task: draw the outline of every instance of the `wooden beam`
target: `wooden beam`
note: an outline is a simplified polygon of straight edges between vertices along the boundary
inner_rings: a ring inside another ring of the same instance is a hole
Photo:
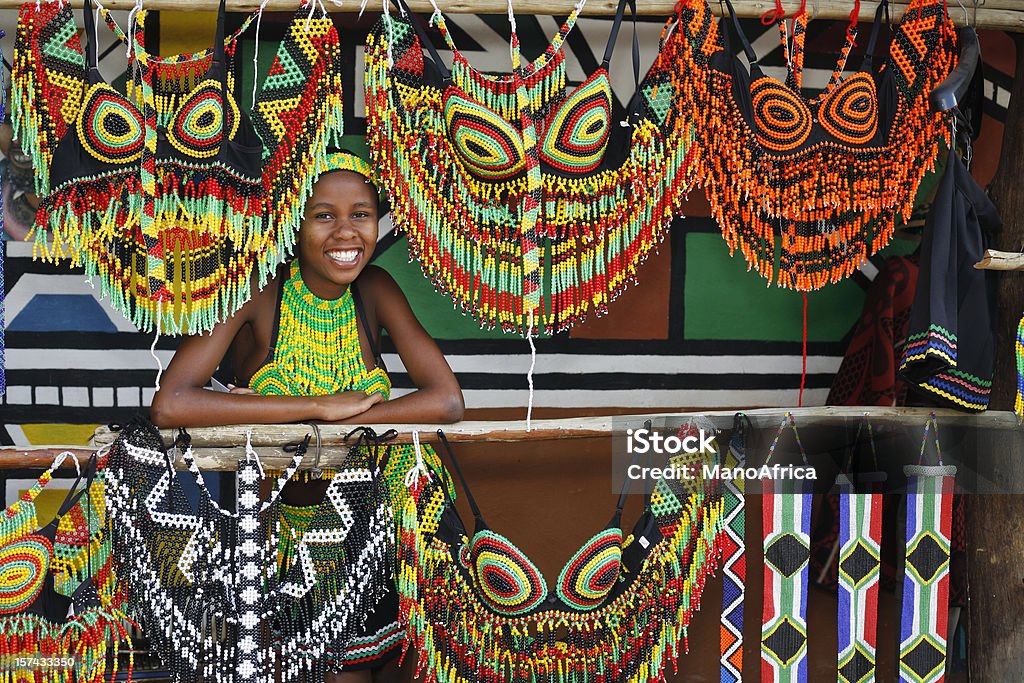
[[[1017,271],[1024,270],[1024,253],[1016,252],[1009,252],[990,249],[986,249],[983,259],[973,266],[977,269],[1005,271]]]
[[[1001,29],[1016,32],[1024,32],[1024,4],[1017,0],[984,0],[983,5],[978,7],[976,25],[980,28]],[[508,4],[503,0],[443,0],[438,3],[446,14],[470,13],[477,14],[505,14]],[[564,15],[570,12],[575,0],[513,0],[514,11],[522,14],[549,15]],[[152,10],[196,11],[216,11],[220,0],[144,0],[144,8]],[[816,19],[846,20],[852,7],[850,0],[818,0]],[[733,0],[736,11],[741,17],[759,17],[774,9],[774,2],[763,0]],[[637,14],[668,17],[674,12],[675,0],[642,0],[638,3]],[[584,16],[615,14],[617,4],[616,0],[589,0],[583,12]],[[249,12],[259,9],[260,0],[227,0],[228,11]],[[267,11],[294,11],[300,4],[295,0],[269,0],[266,6]],[[129,10],[135,6],[135,0],[108,0],[102,4],[109,9]],[[359,4],[353,1],[338,6],[327,0],[324,5],[331,11],[358,12]],[[875,3],[862,3],[859,17],[861,21],[871,22],[876,7]],[[429,14],[433,10],[428,0],[409,0],[413,11]],[[965,13],[954,3],[950,3],[949,13],[958,25],[964,24]],[[0,8],[18,8],[23,4],[21,0],[0,0]],[[801,4],[793,0],[786,0],[782,5],[790,16]],[[893,17],[899,17],[907,5],[904,1],[892,5]],[[380,2],[369,2],[368,10],[379,10]],[[718,14],[721,10],[718,2],[711,2],[712,9]],[[73,0],[74,7],[81,7],[83,0]]]
[[[73,454],[82,462],[86,461],[96,450],[79,446],[54,446],[30,447],[6,447],[0,448],[0,470],[24,468],[29,469],[44,469],[50,466],[55,458],[60,454],[69,452]],[[74,468],[74,462],[73,458],[67,458],[62,465],[63,468]]]
[[[451,442],[514,442],[609,438],[629,420],[632,425],[650,417],[657,428],[681,426],[690,420],[724,430],[732,427],[735,410],[693,413],[605,416],[564,419],[534,420],[528,432],[525,422],[467,421],[449,425],[421,424],[374,425],[378,434],[392,428],[399,432],[393,443],[411,444],[413,431],[417,431],[424,442],[437,441],[436,430],[441,427]],[[922,426],[933,411],[941,423],[976,427],[984,431],[1023,430],[1016,415],[1008,411],[990,411],[977,415],[950,410],[931,410],[922,408],[851,407],[813,407],[789,410],[776,408],[743,410],[755,429],[775,429],[788,411],[802,427],[835,425],[845,420],[857,421],[866,415],[874,425]],[[283,469],[292,457],[281,448],[289,444],[296,444],[315,432],[309,424],[285,425],[245,425],[188,429],[201,468],[213,471],[233,471],[244,451],[247,435],[266,468]],[[0,447],[0,469],[46,467],[59,452],[70,449],[83,459],[94,451],[79,447],[66,448],[49,446],[37,448]],[[319,425],[321,444],[320,463],[324,468],[342,463],[348,451],[344,436],[352,430],[352,425]],[[94,439],[96,449],[112,443],[118,435],[104,426],[97,429]],[[313,468],[315,458],[314,437],[302,469]],[[176,430],[161,430],[165,443],[172,444]],[[986,459],[997,455],[986,453]],[[177,466],[184,467],[179,457]]]
[[[665,413],[646,415],[603,416],[563,419],[533,420],[529,431],[524,421],[466,421],[448,425],[418,424],[370,425],[378,434],[394,428],[399,434],[392,443],[412,443],[412,431],[418,432],[422,441],[435,441],[437,429],[442,429],[451,442],[511,442],[610,437],[616,425],[622,425],[628,419],[634,422],[651,417],[658,424],[683,424],[690,420],[707,420],[719,429],[731,428],[736,411],[710,411],[699,413]],[[952,410],[931,410],[926,408],[836,407],[827,406],[793,409],[770,408],[742,411],[757,428],[776,427],[787,412],[791,412],[799,425],[821,425],[847,419],[859,419],[866,414],[872,422],[923,426],[926,419],[933,411],[941,423],[975,424],[992,429],[1019,429],[1021,424],[1014,413],[993,411],[975,415]],[[312,426],[303,424],[281,425],[246,425],[198,428],[187,430],[195,447],[243,447],[249,433],[253,447],[276,447],[301,441],[307,434],[313,434]],[[319,425],[322,445],[338,446],[345,444],[345,435],[353,429],[352,425],[325,425]],[[96,430],[95,441],[98,446],[112,442],[117,435],[104,426]],[[173,441],[176,430],[162,430],[163,438],[169,443]]]

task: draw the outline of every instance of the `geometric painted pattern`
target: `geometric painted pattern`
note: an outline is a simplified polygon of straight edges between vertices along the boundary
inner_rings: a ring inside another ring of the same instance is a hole
[[[776,493],[771,480],[763,481],[763,498],[764,596],[761,638],[761,680],[779,683],[805,683],[807,679],[807,627],[806,620],[810,519],[812,496],[808,487]]]
[[[742,677],[744,598],[746,577],[745,538],[745,511],[744,484],[742,479],[728,479],[723,482],[724,533],[722,537],[723,595],[720,623],[720,683],[740,683]],[[746,436],[741,423],[742,417],[737,414],[737,420],[725,458],[725,468],[745,467]]]
[[[845,474],[838,476],[840,507],[840,546],[838,590],[838,680],[842,683],[859,683],[875,680],[876,636],[877,632],[882,500],[882,494],[857,492]]]
[[[953,466],[931,466],[918,465],[904,467],[908,480],[906,527],[906,548],[902,603],[899,676],[901,681],[909,683],[937,683],[944,680],[947,649],[949,596],[949,557],[952,517],[952,502],[956,470]]]

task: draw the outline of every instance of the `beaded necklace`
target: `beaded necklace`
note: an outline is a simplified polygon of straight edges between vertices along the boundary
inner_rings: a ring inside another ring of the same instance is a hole
[[[359,390],[369,393],[379,392],[387,396],[390,391],[390,381],[383,369],[366,370],[359,341],[355,303],[350,287],[336,300],[321,299],[309,290],[302,279],[298,260],[290,264],[290,277],[282,284],[281,301],[273,361],[259,368],[250,379],[250,387],[259,394],[302,396],[327,395],[346,390]]]

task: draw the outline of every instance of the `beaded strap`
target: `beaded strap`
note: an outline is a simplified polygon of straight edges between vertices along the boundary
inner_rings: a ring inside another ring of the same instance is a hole
[[[216,49],[212,46],[204,50],[192,53],[186,53],[162,57],[146,53],[145,58],[147,62],[156,63],[175,64],[201,60],[210,58]],[[129,37],[125,32],[116,22],[108,9],[100,7],[100,15],[118,40],[127,46],[131,43]],[[233,48],[240,37],[248,28],[260,11],[254,11],[247,16],[240,27],[230,34],[224,37],[223,43],[226,48]],[[142,21],[145,15],[146,10],[141,10],[136,16],[138,21]]]
[[[301,465],[306,450],[305,443],[299,445],[289,465],[277,478],[274,488],[269,497],[260,507],[259,513],[263,514],[277,501],[285,486]],[[221,507],[209,489],[192,453],[192,449],[190,445],[182,454],[182,458],[189,470],[193,475],[199,488],[215,511],[222,516],[233,519],[238,517],[237,513],[230,512]],[[253,458],[259,463],[258,457],[247,442],[246,449],[246,459]],[[262,474],[262,465],[258,466]]]
[[[929,432],[933,432],[935,446],[935,450],[938,467],[943,465],[941,449],[939,439],[938,425],[935,413],[932,412],[925,423],[919,456],[918,465],[923,465],[925,454],[927,448]]]
[[[1014,411],[1017,415],[1019,419],[1024,419],[1024,317],[1023,315],[1018,324],[1014,343],[1016,370],[1017,368],[1017,389],[1014,404]]]
[[[804,448],[797,429],[795,418],[791,412],[787,412],[783,418],[769,449],[768,455],[764,463],[767,464],[771,462],[782,435],[788,429],[792,429],[795,441],[797,445],[804,465],[809,465]]]
[[[561,50],[562,45],[576,24],[579,16],[587,0],[581,0],[567,17],[543,53],[532,62],[523,65],[523,72],[530,74],[535,74],[545,67]],[[482,79],[500,82],[513,82],[513,76],[499,76],[488,74],[472,68],[465,59],[455,44],[445,22],[444,16],[438,10],[430,19],[441,33],[444,40],[453,54],[454,58],[463,62],[467,71]],[[513,41],[518,44],[518,37],[515,22],[510,4],[509,11]],[[424,46],[432,49],[432,44],[427,41]]]

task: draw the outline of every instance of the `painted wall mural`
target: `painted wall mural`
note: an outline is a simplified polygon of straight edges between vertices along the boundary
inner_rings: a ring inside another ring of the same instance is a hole
[[[535,407],[577,409],[738,407],[796,405],[801,378],[802,297],[799,293],[769,287],[738,258],[731,258],[702,196],[693,196],[666,240],[640,270],[638,279],[604,315],[537,343]],[[159,362],[167,365],[177,340],[140,334],[87,284],[81,271],[32,261],[32,245],[15,240],[23,237],[35,206],[25,160],[6,126],[0,134],[4,184],[7,392],[0,400],[0,443],[67,442],[91,431],[90,425],[123,420],[150,404]],[[385,216],[375,259],[398,280],[422,323],[438,341],[462,384],[468,408],[521,408],[527,404],[530,354],[526,340],[483,329],[433,290],[416,263],[410,263],[405,237],[392,232]],[[869,284],[886,255],[914,251],[914,239],[898,239],[850,279],[808,295],[808,371],[803,405],[823,404]],[[984,185],[994,173],[1012,78],[1013,46],[1006,34],[982,31],[982,54],[986,57],[985,122],[975,153],[974,171]],[[481,70],[509,70],[509,28],[506,16],[453,15],[448,22],[457,45]],[[369,13],[359,20],[352,14],[337,14],[345,56],[346,133],[353,149],[363,145],[362,41],[376,17]],[[199,13],[164,14],[146,25],[160,54],[194,50],[212,40],[213,20]],[[599,64],[611,18],[583,16],[568,40],[568,78],[578,84]],[[845,26],[840,22],[810,22],[804,83],[812,90],[826,84]],[[625,22],[611,70],[617,120],[634,87],[629,51],[633,27]],[[754,20],[744,23],[768,72],[781,76],[783,59],[777,32]],[[538,53],[563,18],[522,16],[517,19],[526,57]],[[237,68],[238,98],[243,105],[250,100],[254,67],[256,40],[250,27]],[[101,24],[101,68],[109,79],[124,71],[125,50]],[[652,62],[664,20],[645,16],[635,24],[642,49],[642,70]],[[269,61],[287,16],[269,14],[260,24],[258,61]],[[385,359],[398,391],[410,387],[403,366],[385,339]],[[12,36],[17,13],[0,10],[0,24]],[[13,41],[5,40],[5,69]],[[450,56],[438,39],[442,57]],[[925,183],[922,199],[934,184]]]

